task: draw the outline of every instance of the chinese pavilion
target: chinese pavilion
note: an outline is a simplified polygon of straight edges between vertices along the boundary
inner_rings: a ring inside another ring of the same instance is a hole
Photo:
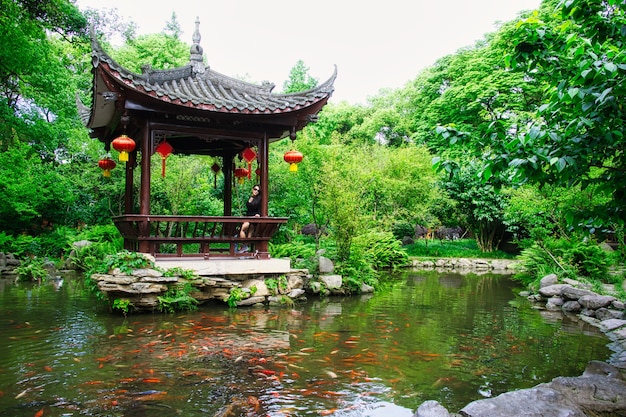
[[[127,146],[128,156],[125,165],[125,189],[124,214],[113,218],[124,239],[126,249],[152,254],[158,257],[171,256],[234,256],[238,243],[244,243],[251,248],[249,253],[262,259],[267,257],[268,242],[274,233],[288,219],[268,217],[268,153],[271,142],[288,137],[294,140],[298,131],[317,118],[317,114],[328,101],[334,89],[336,70],[327,81],[308,91],[286,94],[271,93],[274,85],[268,82],[257,85],[226,76],[205,65],[203,49],[200,45],[199,20],[196,20],[189,63],[183,67],[161,70],[144,67],[141,74],[133,73],[115,62],[92,35],[93,90],[91,107],[78,103],[84,124],[91,130],[91,136],[102,142],[107,153],[119,136],[134,138],[135,146]],[[221,165],[212,168],[222,170],[224,177],[224,216],[167,216],[150,212],[151,158],[157,152],[164,158],[169,152],[181,155],[210,155],[222,161]],[[257,160],[259,181],[262,192],[261,217],[250,218],[232,216],[232,198],[236,157],[243,155]],[[252,231],[244,241],[237,237],[237,229],[243,221],[251,221]],[[138,195],[136,197],[133,171],[140,168]],[[196,253],[185,253],[190,246]]]

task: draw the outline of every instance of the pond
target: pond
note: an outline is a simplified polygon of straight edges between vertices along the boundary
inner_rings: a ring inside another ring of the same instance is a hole
[[[195,312],[176,314],[145,314],[126,317],[109,313],[86,289],[81,278],[69,276],[40,285],[0,280],[0,417],[89,416],[162,417],[175,416],[410,416],[423,401],[436,400],[453,413],[470,402],[520,388],[527,388],[560,376],[580,376],[589,360],[605,360],[612,354],[602,333],[564,317],[534,310],[529,302],[517,294],[521,288],[507,276],[457,274],[413,271],[387,277],[382,289],[375,294],[349,297],[311,297],[308,302],[287,307],[251,307],[231,309],[222,304],[202,306]]]

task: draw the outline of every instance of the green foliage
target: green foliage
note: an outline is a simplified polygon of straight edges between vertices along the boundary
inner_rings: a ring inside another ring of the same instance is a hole
[[[33,257],[35,258],[28,258],[22,261],[21,265],[15,268],[15,272],[19,281],[41,281],[49,278],[50,275],[48,270],[44,267],[45,261],[44,259]]]
[[[168,291],[162,296],[157,296],[160,311],[164,312],[173,313],[179,311],[192,311],[197,309],[198,301],[190,295],[194,290],[191,283],[187,282],[182,284],[179,283],[170,287]]]
[[[545,241],[536,243],[522,251],[519,260],[524,271],[517,276],[524,283],[534,282],[549,274],[553,273],[562,278],[582,279],[593,282],[605,283],[609,281],[608,269],[612,259],[609,254],[598,246],[597,242],[587,239],[576,240],[556,239],[546,239]]]
[[[154,69],[168,69],[180,67],[186,65],[189,60],[189,53],[190,47],[186,44],[178,39],[178,34],[175,30],[172,34],[163,33],[144,35],[132,39],[126,44],[111,52],[112,57],[123,66],[136,73],[142,73],[142,67],[146,65]]]
[[[282,293],[287,290],[288,286],[287,280],[285,276],[281,276],[277,278],[271,278],[265,279],[265,283],[268,289],[272,295],[277,295]]]
[[[408,265],[408,256],[401,246],[401,242],[397,239],[389,232],[381,232],[373,231],[356,236],[353,242],[354,248],[354,252],[362,255],[376,270],[387,269],[393,270]]]
[[[74,247],[68,257],[69,261],[78,268],[84,271],[103,271],[103,261],[109,256],[114,256],[123,249],[123,241],[117,229],[113,224],[108,225],[102,225],[90,226],[83,229],[75,236],[74,241],[86,240],[92,243],[79,247]]]
[[[113,254],[107,255],[105,258],[97,268],[97,272],[104,273],[108,273],[114,269],[119,268],[121,272],[130,275],[135,269],[150,268],[154,267],[153,262],[147,258],[141,253],[124,250]]]
[[[312,77],[308,74],[309,69],[302,60],[298,60],[296,64],[292,68],[289,75],[289,79],[284,82],[283,89],[283,93],[291,93],[305,91],[313,88],[317,86],[318,80]]]
[[[609,257],[606,251],[600,248],[596,242],[588,240],[582,242],[578,242],[571,247],[565,254],[565,258],[567,263],[575,267],[578,275],[592,280],[601,282],[606,280],[608,275]]]
[[[482,181],[479,176],[479,162],[466,164],[452,173],[448,179],[442,183],[442,187],[446,190],[448,194],[457,204],[457,210],[462,213],[467,223],[466,225],[473,233],[476,238],[479,248],[484,252],[491,252],[497,250],[505,232],[504,217],[504,211],[508,203],[508,196],[502,192],[498,186],[490,181]]]
[[[163,275],[167,277],[181,277],[185,279],[190,280],[196,277],[196,275],[194,271],[189,269],[184,269],[180,267],[174,267],[166,270]]]
[[[393,224],[392,229],[393,234],[396,239],[401,240],[405,237],[409,237],[413,238],[415,235],[415,226],[407,222],[399,222]]]
[[[237,307],[238,303],[242,300],[246,298],[247,295],[241,287],[233,287],[230,291],[228,297],[226,301],[229,307],[233,308]]]
[[[445,240],[437,240],[419,239],[412,244],[402,247],[410,257],[427,258],[476,258],[485,257],[486,255],[478,246],[476,240],[472,239],[463,239],[451,241]],[[502,251],[498,251],[489,252],[488,257],[495,259],[503,259],[512,258],[513,256]]]
[[[580,184],[583,189],[594,184],[605,194],[606,200],[594,209],[581,213],[581,217],[591,219],[591,223],[618,230],[624,229],[624,208],[626,204],[626,159],[623,127],[626,123],[626,115],[620,100],[626,93],[626,60],[623,31],[626,20],[623,1],[613,0],[604,2],[584,0],[560,2],[556,14],[548,7],[519,23],[512,38],[513,49],[508,58],[512,67],[522,72],[533,83],[544,86],[547,93],[538,110],[538,120],[515,134],[490,143],[492,147],[485,156],[494,172],[513,169],[514,178],[520,182],[553,183],[565,186]],[[571,221],[571,227],[582,228],[589,222]]]
[[[308,242],[305,240],[311,240],[304,237],[299,237],[293,240],[289,243],[283,244],[278,244],[270,243],[269,250],[273,258],[290,258],[292,262],[295,262],[299,259],[309,259],[314,257],[316,252],[316,246],[314,242]]]
[[[119,310],[123,312],[124,316],[126,316],[131,310],[135,308],[135,307],[132,302],[128,299],[122,298],[117,298],[113,301],[112,305],[112,309],[115,310]]]

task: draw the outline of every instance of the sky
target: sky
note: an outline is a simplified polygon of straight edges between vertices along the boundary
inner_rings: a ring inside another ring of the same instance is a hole
[[[368,97],[376,95],[381,89],[394,89],[402,87],[438,59],[474,44],[486,34],[495,31],[498,23],[513,20],[521,10],[533,10],[539,7],[541,0],[388,0],[369,2],[361,0],[319,0],[312,2],[288,0],[174,0],[74,0],[79,9],[116,9],[121,18],[136,23],[139,34],[160,33],[175,12],[182,31],[181,40],[191,44],[197,16],[200,21],[201,44],[209,68],[223,74],[256,83],[270,81],[276,85],[274,92],[280,92],[292,68],[301,59],[309,69],[308,74],[322,83],[331,76],[336,64],[338,73],[331,102],[347,101],[351,104],[365,104]]]

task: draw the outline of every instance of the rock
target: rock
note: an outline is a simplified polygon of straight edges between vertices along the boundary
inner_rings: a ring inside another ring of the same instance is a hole
[[[133,270],[133,274],[131,275],[138,277],[162,277],[163,273],[157,270],[148,268],[144,268],[140,269],[137,269]]]
[[[301,234],[306,235],[314,236],[318,235],[319,232],[320,234],[320,229],[318,228],[316,224],[312,223],[305,225],[301,228]]]
[[[19,266],[21,265],[21,261],[20,260],[15,258],[15,256],[11,253],[7,253],[5,258],[6,266]]]
[[[334,265],[332,261],[330,259],[323,256],[319,256],[318,261],[319,263],[319,267],[318,267],[320,274],[331,274],[334,270]]]
[[[572,313],[576,313],[581,311],[582,310],[582,306],[577,302],[579,301],[568,301],[563,304],[562,309],[565,312]]]
[[[593,294],[591,295],[584,295],[577,300],[583,307],[595,310],[601,308],[606,307],[612,303],[616,298],[611,296],[605,296]]]
[[[491,262],[491,266],[493,270],[498,271],[504,271],[508,269],[509,263],[505,261],[499,260],[492,260]]]
[[[251,288],[255,287],[257,289],[253,296],[264,297],[268,296],[271,294],[264,280],[256,279],[251,279],[243,282],[241,287],[247,288]]]
[[[316,281],[312,281],[309,283],[309,287],[311,291],[315,294],[317,294],[321,292],[322,287],[320,282]]]
[[[555,285],[550,285],[539,289],[539,294],[544,297],[549,298],[555,296],[561,296],[564,289],[572,286],[565,284],[553,284]]]
[[[320,279],[328,290],[333,290],[340,289],[342,285],[342,276],[340,275],[324,275],[319,277]]]
[[[419,406],[415,413],[413,417],[450,417],[450,414],[439,402],[432,400],[423,403]]]
[[[248,306],[265,302],[265,297],[257,296],[253,296],[255,297],[250,297],[242,300],[237,303],[238,306]]]
[[[599,361],[594,361],[589,362],[582,376],[584,377],[595,376],[599,375],[613,377],[619,379],[623,379],[619,369],[605,362]]]
[[[493,398],[475,401],[469,404],[460,411],[461,415],[468,417],[581,417],[587,417],[584,413],[576,407],[574,403],[569,400],[560,392],[540,385],[534,388],[505,393]]]
[[[540,281],[540,288],[548,287],[549,286],[558,284],[558,278],[556,274],[551,274],[544,276]]]
[[[292,299],[297,299],[305,295],[305,291],[302,289],[292,289],[287,296]]]
[[[94,243],[88,240],[82,240],[72,243],[72,247],[77,249],[81,249],[91,245]]]
[[[623,380],[610,376],[594,374],[587,374],[589,375],[578,377],[560,377],[556,378],[550,383],[551,387],[574,401],[581,410],[592,410],[596,413],[612,413],[612,415],[625,415],[626,411],[626,384]]]
[[[129,292],[136,293],[144,294],[157,293],[165,293],[169,288],[165,285],[148,283],[144,282],[136,282],[128,285]]]
[[[620,328],[626,326],[626,320],[614,319],[609,319],[601,322],[601,328],[605,331],[612,331]]]
[[[362,283],[361,287],[360,292],[365,294],[366,293],[373,293],[374,291],[374,287],[364,283]]]
[[[100,282],[105,282],[110,284],[121,285],[129,285],[137,281],[138,279],[137,277],[125,275],[118,275],[114,276],[105,274],[92,274],[91,277],[92,280]]]
[[[578,300],[582,297],[586,295],[597,295],[592,291],[588,290],[579,288],[572,287],[571,285],[566,285],[563,289],[561,295],[565,298],[572,300]]]
[[[624,318],[624,313],[623,311],[615,310],[607,308],[600,308],[595,311],[595,316],[597,319],[602,321],[610,319],[620,319]]]
[[[304,280],[302,276],[296,275],[290,275],[288,278],[288,288],[293,289],[300,289],[304,288]]]
[[[546,309],[550,311],[560,311],[564,303],[563,299],[559,297],[551,297],[546,303]]]
[[[147,276],[140,278],[141,283],[142,282],[164,283],[175,283],[179,281],[179,278],[175,276],[173,277],[159,276],[153,277],[155,276]]]
[[[458,259],[456,264],[457,268],[462,269],[468,269],[472,267],[472,263],[469,259],[463,258],[459,258],[461,259]]]

